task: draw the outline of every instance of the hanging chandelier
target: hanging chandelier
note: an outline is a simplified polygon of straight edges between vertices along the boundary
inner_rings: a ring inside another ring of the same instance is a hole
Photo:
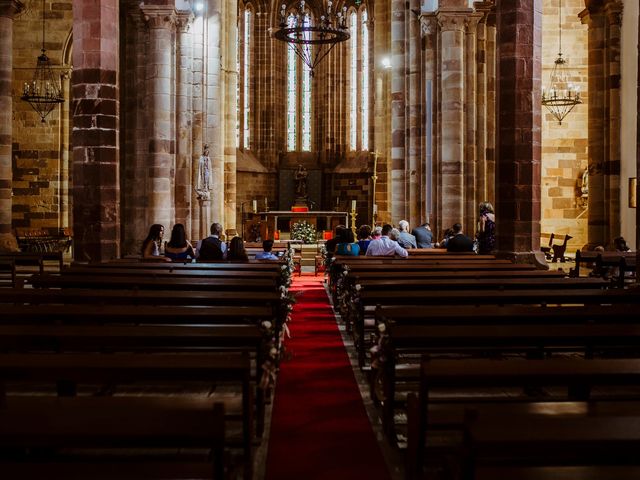
[[[59,81],[54,75],[50,62],[45,49],[45,0],[42,0],[42,44],[41,53],[37,58],[37,63],[32,82],[24,84],[23,93],[21,99],[29,103],[41,118],[41,122],[45,124],[45,119],[50,112],[54,109],[56,105],[64,102]]]
[[[558,21],[559,33],[559,51],[558,56],[555,60],[550,79],[550,84],[548,90],[543,87],[541,104],[546,107],[561,124],[563,119],[568,115],[575,106],[582,103],[580,96],[580,87],[571,83],[570,76],[566,68],[566,61],[563,57],[562,50],[562,29],[561,25],[562,11],[562,0],[560,0],[559,5]]]
[[[310,70],[311,76],[319,63],[326,57],[336,44],[348,40],[350,36],[346,19],[346,6],[340,11],[334,12],[332,0],[327,1],[325,6],[324,1],[320,0],[320,11],[319,20],[314,21],[312,15],[312,9],[306,4],[305,0],[300,0],[298,4],[287,10],[287,5],[283,3],[279,14],[280,18],[279,27],[274,34],[275,38],[289,44]]]

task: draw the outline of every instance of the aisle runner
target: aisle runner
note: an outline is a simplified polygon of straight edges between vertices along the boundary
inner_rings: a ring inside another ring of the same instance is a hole
[[[293,358],[281,364],[275,395],[268,451],[266,480],[350,479],[385,480],[390,479],[380,450],[368,420],[354,376],[320,277],[303,277],[295,279],[292,290],[303,291],[294,307],[291,326],[292,338],[287,341],[287,347]]]

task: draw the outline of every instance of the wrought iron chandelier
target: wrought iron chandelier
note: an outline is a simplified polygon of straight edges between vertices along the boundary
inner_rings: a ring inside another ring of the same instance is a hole
[[[21,99],[29,103],[41,118],[41,122],[45,124],[45,119],[50,112],[54,109],[56,105],[64,102],[64,98],[62,94],[59,79],[56,79],[52,70],[49,58],[46,54],[45,45],[45,0],[42,0],[42,44],[41,53],[37,58],[37,63],[32,82],[24,84],[23,91]]]
[[[348,40],[350,36],[346,19],[346,7],[337,12],[333,10],[333,2],[328,0],[324,6],[324,1],[320,0],[319,10],[323,13],[319,14],[319,20],[313,22],[311,9],[304,0],[300,0],[297,6],[287,10],[287,4],[281,4],[279,29],[275,31],[274,37],[279,40],[288,43],[295,52],[309,68],[312,77],[315,67],[326,57],[336,44]]]
[[[575,106],[582,103],[580,96],[580,87],[571,83],[570,76],[565,67],[567,61],[563,58],[562,49],[562,29],[561,25],[562,11],[562,0],[560,0],[559,5],[558,21],[559,33],[559,52],[554,64],[550,79],[550,84],[548,89],[543,88],[542,95],[542,105],[546,107],[561,124],[563,119],[568,115]]]

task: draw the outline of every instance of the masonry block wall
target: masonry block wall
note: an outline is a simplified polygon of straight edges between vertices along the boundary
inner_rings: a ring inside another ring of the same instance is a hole
[[[568,252],[572,252],[583,247],[587,242],[588,199],[582,193],[583,174],[588,165],[588,70],[587,27],[581,23],[578,15],[584,8],[584,2],[580,0],[563,0],[561,13],[562,23],[562,52],[573,83],[579,87],[583,103],[576,106],[570,114],[560,124],[544,106],[542,113],[541,232],[562,235],[568,234],[573,237],[568,244]],[[548,88],[553,64],[558,55],[558,26],[559,0],[545,0],[543,5],[542,84]]]

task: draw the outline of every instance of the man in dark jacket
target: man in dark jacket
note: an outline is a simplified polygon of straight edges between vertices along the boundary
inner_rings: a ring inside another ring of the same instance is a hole
[[[426,222],[421,225],[413,229],[411,233],[416,238],[417,248],[433,248],[433,235],[428,222]]]
[[[219,238],[223,231],[222,225],[218,223],[213,223],[210,229],[212,235],[200,241],[199,241],[196,248],[197,252],[197,262],[210,262],[221,261],[225,259],[227,247],[226,243],[220,240]]]
[[[454,236],[448,240],[447,245],[447,252],[473,252],[473,241],[468,237],[462,233],[462,225],[459,223],[457,223],[452,226]]]

